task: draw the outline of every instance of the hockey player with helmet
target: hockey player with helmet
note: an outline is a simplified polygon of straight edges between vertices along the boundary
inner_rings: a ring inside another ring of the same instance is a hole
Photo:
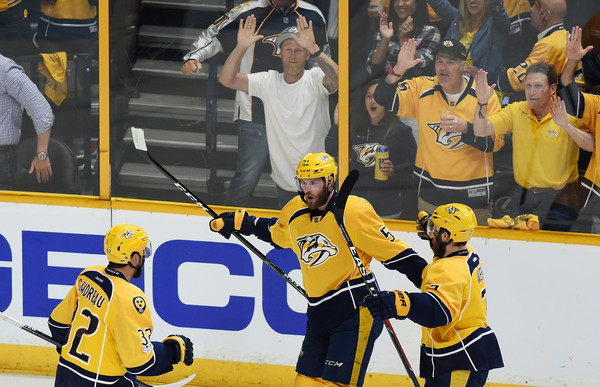
[[[337,173],[337,167],[332,157],[326,153],[309,153],[302,158],[296,170],[296,176],[299,195],[295,197],[281,210],[278,218],[256,218],[247,214],[246,210],[224,213],[210,222],[210,229],[228,237],[235,231],[245,235],[253,235],[278,247],[293,249],[299,260],[305,289],[308,295],[307,330],[296,366],[296,387],[305,387],[329,385],[344,386],[362,386],[375,340],[381,333],[383,326],[382,322],[373,320],[367,309],[360,306],[360,301],[368,294],[368,290],[356,266],[334,216],[333,209],[338,194],[335,188]],[[374,281],[368,265],[374,257],[386,267],[403,273],[418,287],[421,282],[420,274],[427,262],[391,233],[366,199],[349,195],[344,213],[345,226],[368,273],[368,281]]]
[[[99,385],[122,386],[138,386],[136,376],[160,375],[172,371],[173,365],[181,362],[189,366],[193,361],[193,344],[187,337],[180,335],[170,335],[161,342],[151,341],[153,325],[148,302],[143,291],[128,281],[141,276],[145,260],[150,257],[152,250],[147,233],[140,227],[129,224],[119,224],[110,228],[105,237],[104,249],[109,261],[108,266],[100,265],[89,267],[82,271],[66,297],[53,311],[48,322],[53,338],[62,343],[56,377],[55,386],[95,386]]]
[[[479,256],[467,242],[471,237],[477,224],[475,215],[470,207],[457,203],[438,206],[431,215],[424,211],[419,213],[419,236],[429,241],[434,254],[433,262],[425,267],[422,273],[421,292],[383,291],[365,298],[364,303],[376,320],[384,320],[392,318],[403,319],[407,318],[422,326],[422,341],[420,361],[420,376],[426,379],[426,385],[445,386],[464,385],[476,387],[484,385],[490,369],[503,367],[503,362],[496,336],[486,322],[487,306],[486,284]]]

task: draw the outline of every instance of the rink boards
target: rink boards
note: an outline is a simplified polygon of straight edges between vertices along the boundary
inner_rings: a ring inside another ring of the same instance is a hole
[[[181,367],[161,380],[174,381],[197,371],[196,385],[234,386],[260,384],[266,386],[293,385],[295,363],[306,324],[304,298],[233,238],[226,240],[208,229],[208,217],[197,208],[190,206],[113,201],[105,205],[66,206],[50,204],[0,203],[3,220],[0,224],[0,310],[37,329],[48,333],[46,322],[49,313],[67,292],[83,267],[106,262],[103,250],[104,233],[112,225],[123,222],[141,225],[149,234],[155,253],[146,263],[144,275],[136,282],[149,297],[154,321],[153,340],[160,340],[168,334],[179,333],[190,337],[194,343],[196,361],[190,369]],[[488,322],[498,335],[506,367],[490,372],[489,381],[503,385],[584,386],[598,385],[596,370],[600,364],[595,351],[600,341],[596,335],[585,334],[576,324],[595,321],[600,317],[600,310],[590,297],[600,264],[594,240],[578,244],[563,244],[564,234],[515,232],[515,239],[491,239],[489,230],[478,230],[472,243],[482,259],[488,290]],[[52,374],[57,360],[57,353],[40,339],[0,320],[0,370]],[[383,334],[377,342],[365,386],[410,385],[398,356],[387,335]],[[409,321],[393,321],[395,329],[414,370],[418,375],[420,328]],[[292,252],[273,249],[270,245],[248,237],[259,249],[301,285],[299,265]],[[427,259],[431,257],[430,248],[411,231],[412,226],[399,222],[388,222],[394,234],[413,247]],[[406,279],[376,263],[373,268],[381,287],[416,291]],[[258,215],[275,216],[272,212],[252,212]]]

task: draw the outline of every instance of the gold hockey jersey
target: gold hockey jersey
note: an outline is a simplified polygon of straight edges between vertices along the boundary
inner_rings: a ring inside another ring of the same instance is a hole
[[[68,339],[62,349],[58,367],[66,367],[88,381],[96,379],[104,383],[113,383],[127,372],[139,374],[153,366],[156,360],[153,345],[149,338],[154,330],[147,299],[141,289],[127,281],[119,272],[102,265],[88,267],[79,276],[66,297],[53,311],[48,322],[51,328],[69,328]]]

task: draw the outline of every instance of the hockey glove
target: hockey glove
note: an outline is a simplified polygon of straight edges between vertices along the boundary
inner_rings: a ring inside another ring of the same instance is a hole
[[[246,235],[252,235],[255,231],[255,223],[256,217],[248,215],[247,211],[244,209],[240,209],[234,212],[225,212],[215,219],[211,220],[209,224],[211,231],[217,232],[224,236],[228,240],[233,232],[236,231]]]
[[[432,237],[428,234],[427,230],[429,221],[431,216],[428,212],[424,211],[420,211],[418,214],[417,219],[417,229],[418,235],[421,239],[429,241],[431,241]]]
[[[408,294],[402,291],[381,291],[376,294],[366,296],[363,303],[369,310],[374,319],[379,320],[387,320],[391,318],[403,319],[407,316],[410,309],[410,300]]]
[[[192,365],[193,361],[193,344],[190,339],[182,335],[170,335],[162,341],[164,344],[174,348],[175,354],[173,364],[176,364],[182,362],[188,366]]]

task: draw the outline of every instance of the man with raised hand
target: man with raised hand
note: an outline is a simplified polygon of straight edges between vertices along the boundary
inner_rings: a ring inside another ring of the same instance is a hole
[[[555,200],[562,191],[576,186],[578,179],[578,169],[579,147],[590,152],[594,148],[594,139],[581,120],[567,116],[564,102],[556,98],[556,93],[558,77],[553,67],[546,62],[536,62],[527,69],[525,84],[526,101],[513,102],[497,113],[488,117],[488,113],[480,107],[475,111],[473,124],[475,136],[496,136],[496,150],[502,146],[504,136],[512,131],[513,163],[514,179],[518,186],[511,195],[510,211],[509,215],[513,217],[522,214],[534,214],[539,217],[541,229],[568,231],[577,216],[576,203],[554,204]],[[476,76],[476,94],[480,104],[494,94],[493,87],[488,86],[486,73],[481,69]]]
[[[503,367],[501,352],[494,332],[487,323],[487,290],[481,260],[472,247],[468,243],[477,225],[475,215],[469,206],[458,203],[451,203],[440,206],[431,214],[424,212],[419,213],[418,224],[419,236],[423,239],[428,239],[434,254],[433,262],[423,269],[421,292],[391,291],[381,291],[365,298],[364,303],[376,320],[381,321],[393,318],[410,320],[422,326],[422,341],[420,363],[420,376],[426,380],[426,386],[446,387],[455,386],[484,387],[490,369]]]
[[[308,296],[307,329],[296,366],[295,387],[339,386],[362,386],[375,341],[382,331],[383,325],[381,321],[374,321],[366,308],[360,306],[362,300],[369,292],[341,232],[333,212],[338,193],[336,189],[337,167],[332,157],[326,153],[309,153],[302,158],[296,170],[297,196],[284,206],[276,218],[258,218],[251,216],[244,210],[223,213],[209,223],[211,230],[220,233],[228,239],[233,231],[246,235],[254,235],[278,248],[291,248],[296,254],[300,264],[304,287]],[[367,273],[366,280],[372,284],[374,279],[369,267],[372,260],[377,258],[387,268],[405,274],[418,288],[421,283],[421,272],[427,263],[413,250],[393,235],[365,199],[350,195],[347,201],[344,212],[344,223]]]
[[[239,21],[238,43],[225,62],[219,80],[225,86],[259,98],[264,104],[266,123],[266,131],[273,181],[277,184],[279,207],[283,207],[292,197],[296,196],[296,184],[293,176],[297,164],[307,152],[325,152],[325,139],[331,127],[329,111],[329,95],[335,92],[338,86],[338,65],[324,53],[315,40],[312,22],[300,15],[296,21],[296,26],[286,28],[279,34],[275,43],[281,59],[283,72],[272,70],[248,74],[242,73],[239,69],[245,52],[264,36],[255,34],[257,19],[251,15],[244,21]],[[312,58],[319,66],[305,70],[307,61]]]
[[[143,291],[129,281],[133,278],[140,278],[146,259],[150,258],[152,249],[147,233],[140,227],[130,224],[119,224],[109,228],[104,241],[104,250],[109,261],[108,265],[91,266],[82,271],[66,297],[52,312],[48,322],[53,338],[62,344],[55,382],[55,387],[95,387],[101,385],[120,387],[138,386],[136,376],[151,376],[164,374],[173,370],[173,364],[183,363],[189,367],[193,362],[193,346],[191,340],[182,335],[170,335],[161,342],[151,341],[153,324],[148,301]]]
[[[600,148],[600,137],[596,133],[600,125],[600,96],[588,93],[583,93],[574,82],[574,77],[579,61],[586,57],[590,65],[586,69],[595,70],[586,77],[586,83],[593,79],[600,80],[600,52],[597,47],[588,46],[584,49],[582,45],[582,30],[578,27],[573,27],[567,46],[567,53],[568,60],[560,79],[561,86],[560,95],[565,99],[567,111],[571,114],[581,119],[595,138],[592,150],[592,155],[581,184],[586,191],[585,201],[579,215],[578,221],[572,231],[600,233],[600,160],[597,153]],[[589,86],[597,87],[598,83]]]
[[[245,2],[233,8],[217,20],[201,33],[193,44],[192,50],[184,56],[184,63],[181,70],[186,76],[201,70],[202,62],[223,51],[229,53],[236,47],[236,34],[238,30],[238,22],[247,18],[251,15],[255,16],[257,21],[256,33],[262,35],[262,39],[256,41],[244,54],[240,67],[240,72],[247,74],[270,70],[283,71],[276,43],[277,37],[284,29],[296,25],[296,19],[301,15],[313,23],[313,28],[316,44],[329,56],[329,47],[325,20],[320,10],[315,6],[305,1],[291,0],[254,0]],[[269,148],[267,142],[263,102],[258,98],[253,98],[244,92],[238,91],[235,97],[234,119],[238,130],[238,148],[236,170],[224,200],[224,205],[247,206],[266,166],[269,159]]]
[[[465,73],[466,49],[458,40],[445,40],[440,44],[435,60],[435,77],[424,76],[403,80],[404,74],[421,60],[415,58],[416,44],[414,39],[409,39],[402,47],[396,64],[384,80],[380,81],[374,93],[374,98],[380,105],[402,117],[412,117],[419,123],[419,132],[416,157],[413,171],[418,180],[418,210],[432,211],[438,206],[450,200],[468,204],[475,212],[480,222],[485,222],[491,215],[491,192],[494,172],[492,154],[495,142],[490,138],[476,138],[473,133],[471,121],[478,103],[474,89],[474,79]],[[499,102],[495,96],[491,96],[483,105],[490,114],[500,110]]]

